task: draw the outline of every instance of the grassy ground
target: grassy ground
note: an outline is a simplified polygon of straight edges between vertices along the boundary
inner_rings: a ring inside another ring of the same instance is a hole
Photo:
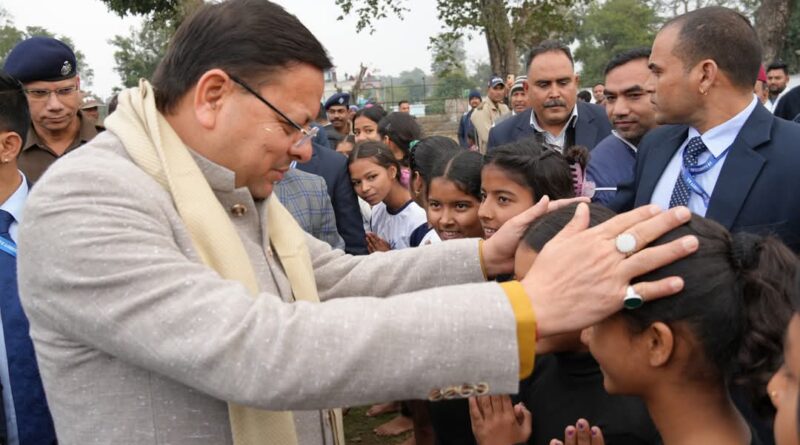
[[[366,412],[369,407],[357,407],[351,409],[344,417],[344,424],[346,444],[372,445],[399,444],[409,437],[411,433],[406,433],[398,436],[390,437],[381,437],[376,435],[372,430],[397,416],[397,413],[390,413],[375,417],[367,417]]]

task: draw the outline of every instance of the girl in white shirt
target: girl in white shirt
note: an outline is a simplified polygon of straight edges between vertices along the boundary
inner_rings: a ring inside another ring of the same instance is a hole
[[[366,240],[370,252],[405,248],[410,246],[410,234],[426,220],[425,211],[412,200],[408,188],[400,183],[400,164],[387,146],[380,142],[366,141],[356,145],[349,157],[349,170],[355,193],[372,206],[371,230],[367,234]]]

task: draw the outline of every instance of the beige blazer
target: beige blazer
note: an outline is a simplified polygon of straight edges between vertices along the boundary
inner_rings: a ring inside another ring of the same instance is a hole
[[[261,296],[253,300],[240,283],[224,280],[200,261],[168,194],[130,160],[118,139],[107,131],[82,148],[56,162],[31,192],[19,238],[19,280],[21,300],[28,315],[45,389],[61,444],[230,444],[231,436],[225,400],[275,410],[293,410],[300,444],[331,443],[329,425],[318,409],[401,399],[468,395],[478,388],[504,394],[517,391],[518,359],[514,314],[498,284],[483,282],[475,240],[453,241],[428,247],[353,257],[307,236],[322,304],[292,303],[289,283],[268,242],[263,203],[254,201],[246,188],[234,188],[234,173],[196,155],[197,162],[239,232],[259,280]]]

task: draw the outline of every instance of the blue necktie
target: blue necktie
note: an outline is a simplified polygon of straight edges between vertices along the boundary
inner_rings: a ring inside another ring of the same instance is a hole
[[[29,325],[18,296],[16,276],[16,257],[0,249],[0,313],[5,343],[11,389],[16,417],[17,428],[20,445],[49,444],[56,443],[54,427],[47,404],[34,352],[32,341],[29,335]],[[10,213],[0,210],[0,236],[7,242],[13,243],[9,234],[9,228],[14,219]]]
[[[683,167],[687,169],[691,167],[697,166],[699,155],[708,150],[700,136],[691,138],[684,150],[683,155]],[[680,171],[669,203],[670,208],[678,206],[688,206],[689,200],[692,192],[691,188],[684,178]]]

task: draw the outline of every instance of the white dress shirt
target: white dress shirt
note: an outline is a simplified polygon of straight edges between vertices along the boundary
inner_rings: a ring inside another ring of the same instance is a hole
[[[2,392],[3,406],[5,411],[8,440],[8,445],[18,445],[19,441],[12,391],[11,390],[9,373],[5,343],[4,334],[0,321],[0,382],[3,388]],[[14,193],[4,202],[0,206],[0,210],[4,210],[12,215],[14,219],[10,226],[9,231],[12,241],[17,242],[18,225],[22,221],[24,204],[28,194],[28,189],[27,180],[24,174],[20,172],[22,181],[20,185]]]
[[[575,126],[578,118],[578,106],[575,104],[568,120],[558,135],[554,135],[545,129],[538,123],[538,118],[532,108],[531,111],[530,126],[538,133],[542,133],[544,136],[545,142],[552,147],[557,148],[560,152],[569,147],[564,147],[566,140],[566,132],[568,128]]]
[[[705,163],[711,156],[722,157],[709,171],[693,176],[698,183],[711,197],[728,153],[725,151],[731,146],[758,103],[758,99],[754,96],[752,102],[734,117],[701,135],[695,128],[690,128],[687,138],[673,156],[663,172],[654,190],[650,202],[658,205],[663,209],[667,209],[677,180],[681,170],[685,147],[692,138],[699,136],[708,149],[698,157],[698,165]],[[689,199],[689,207],[692,212],[704,217],[707,209],[702,197],[692,192]]]

